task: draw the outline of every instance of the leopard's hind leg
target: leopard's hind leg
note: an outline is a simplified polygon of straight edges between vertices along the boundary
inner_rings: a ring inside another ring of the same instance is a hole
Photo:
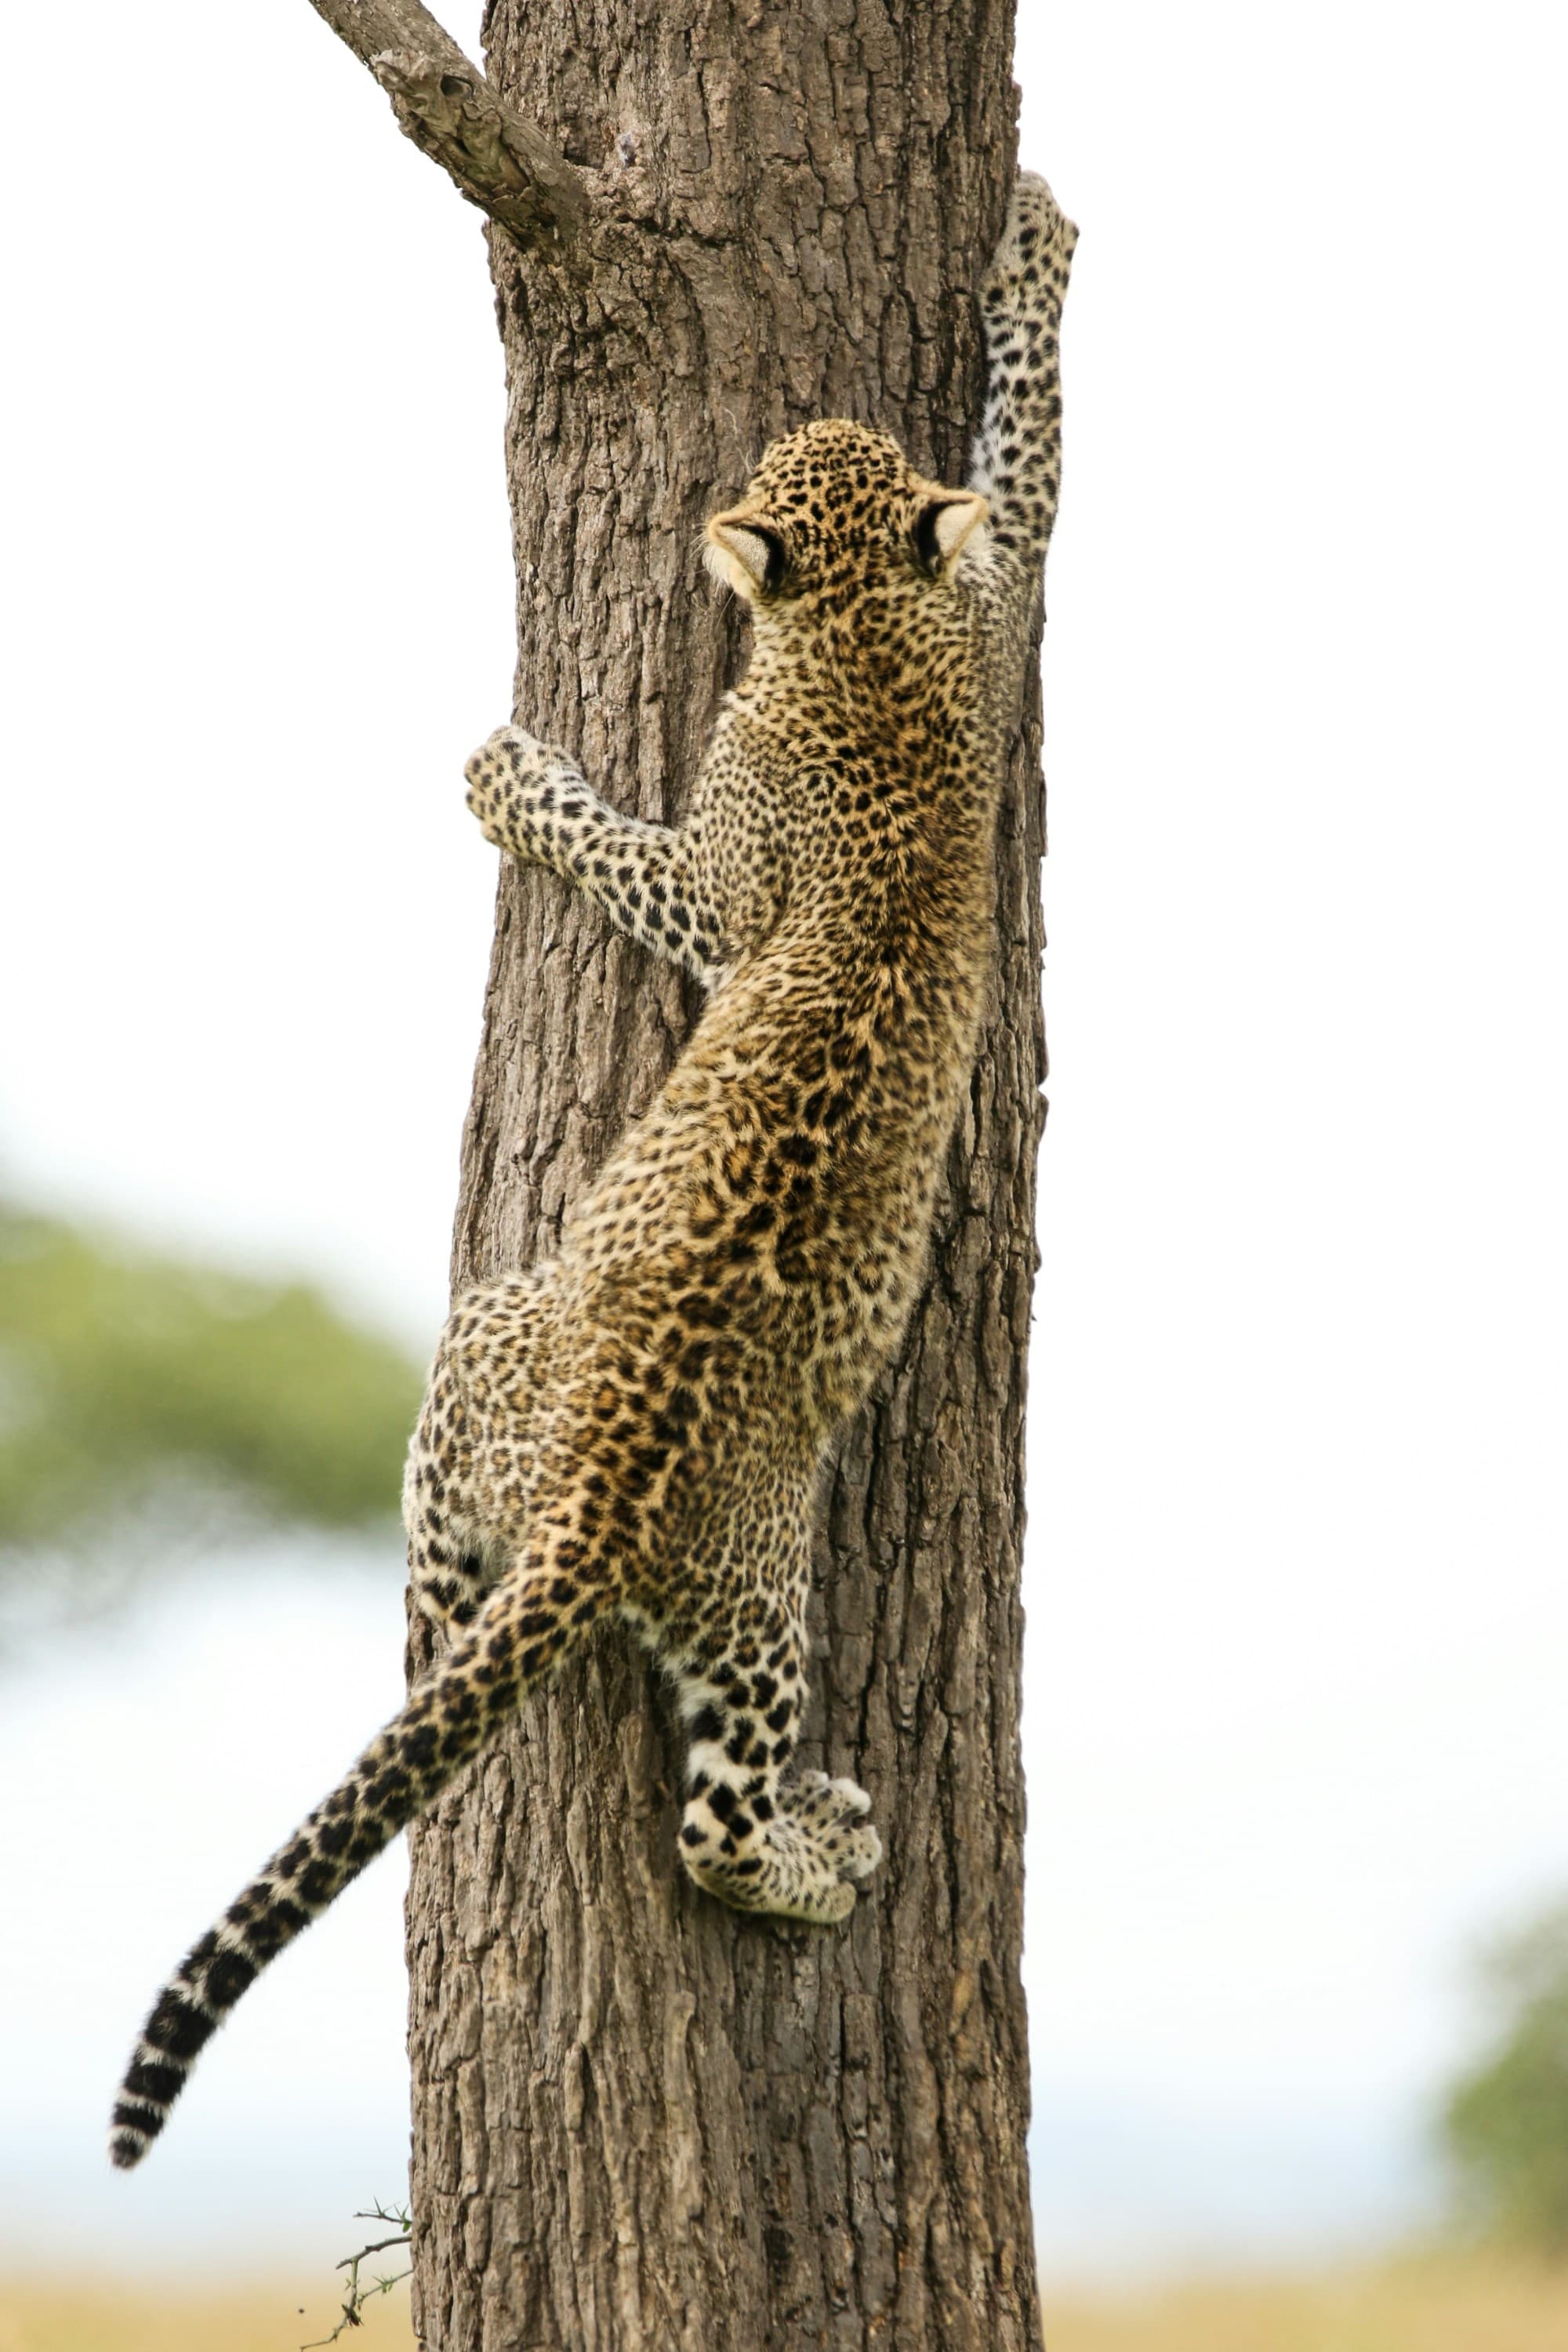
[[[856,1881],[868,1875],[882,1856],[879,1833],[866,1820],[871,1799],[852,1781],[816,1772],[789,1774],[805,1700],[803,1562],[788,1598],[753,1593],[733,1614],[722,1643],[710,1640],[676,1670],[679,1708],[690,1736],[688,1771],[689,1798],[679,1835],[682,1863],[698,1885],[733,1906],[828,1924],[843,1919],[855,1906]]]
[[[458,1301],[441,1338],[409,1454],[403,1492],[411,1590],[422,1612],[450,1631],[471,1623],[503,1567],[524,1523],[523,1493],[530,1467],[537,1395],[547,1368],[553,1328],[556,1262],[552,1260],[523,1276],[476,1288]]]

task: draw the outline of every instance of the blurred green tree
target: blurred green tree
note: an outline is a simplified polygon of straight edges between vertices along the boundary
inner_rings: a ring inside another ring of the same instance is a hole
[[[1490,2053],[1455,2085],[1443,2110],[1444,2135],[1479,2217],[1490,2228],[1547,2254],[1568,2258],[1568,1902],[1499,1947],[1487,1964],[1486,1976],[1501,2013],[1501,2030]]]
[[[309,1287],[260,1283],[135,1248],[0,1202],[0,1606],[23,1585],[98,1598],[192,1541],[294,1526],[342,1531],[391,1524],[420,1383],[416,1368],[390,1342],[353,1327]]]

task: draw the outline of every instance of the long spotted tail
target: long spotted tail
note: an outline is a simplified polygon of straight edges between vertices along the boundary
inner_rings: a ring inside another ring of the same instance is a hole
[[[160,1994],[142,2029],[113,2110],[109,2153],[117,2168],[132,2168],[160,2133],[201,2049],[267,1964],[299,1935],[483,1747],[526,1691],[552,1668],[569,1642],[585,1629],[539,1599],[538,1580],[522,1576],[495,1589],[476,1622],[332,1791],[258,1874],[220,1920],[195,1945]]]

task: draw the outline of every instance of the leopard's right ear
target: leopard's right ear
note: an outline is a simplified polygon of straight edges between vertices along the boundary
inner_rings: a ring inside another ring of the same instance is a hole
[[[986,498],[973,491],[951,489],[932,484],[916,510],[912,532],[918,562],[931,578],[951,578],[963,551],[973,531],[985,521],[990,509]]]
[[[706,560],[714,575],[750,603],[777,593],[787,567],[787,553],[783,537],[764,514],[750,509],[737,509],[714,518],[708,523]]]

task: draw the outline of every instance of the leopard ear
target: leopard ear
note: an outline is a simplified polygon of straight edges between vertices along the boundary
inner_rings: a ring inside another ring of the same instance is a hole
[[[707,527],[710,567],[748,601],[774,594],[782,583],[787,565],[787,553],[782,535],[765,517],[749,509],[737,509],[712,519]]]
[[[917,510],[913,530],[915,551],[922,569],[933,577],[950,577],[965,543],[988,514],[988,502],[984,497],[970,491],[945,491],[923,502]]]

